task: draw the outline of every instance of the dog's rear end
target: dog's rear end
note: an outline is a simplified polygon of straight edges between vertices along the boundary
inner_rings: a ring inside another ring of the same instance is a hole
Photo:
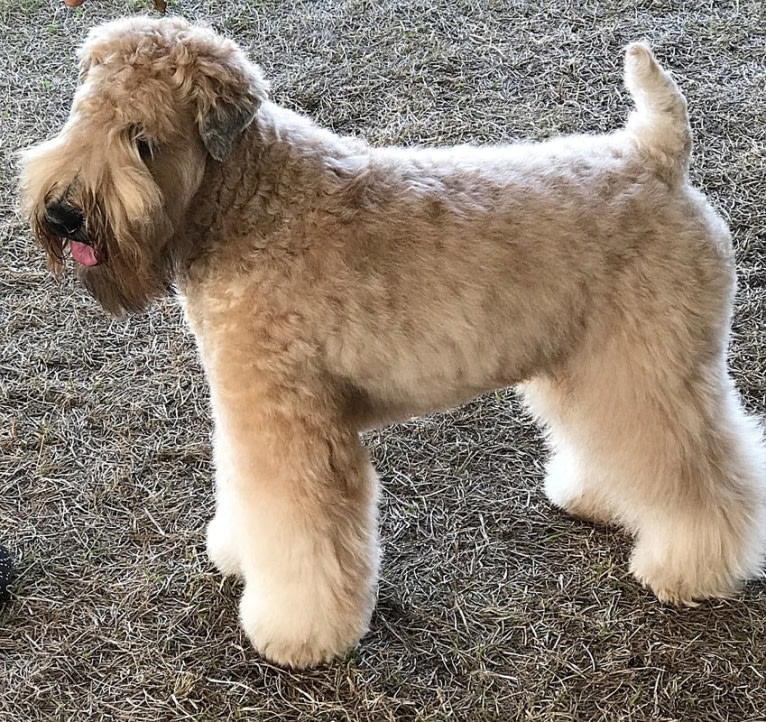
[[[522,387],[531,409],[548,428],[553,455],[548,464],[545,486],[550,501],[574,514],[597,522],[619,524],[635,534],[636,542],[630,570],[662,600],[690,605],[703,598],[728,596],[745,580],[761,575],[766,551],[766,458],[761,424],[746,413],[727,370],[726,358],[735,286],[734,260],[729,229],[700,192],[690,186],[687,173],[692,142],[685,98],[646,46],[633,43],[626,52],[626,83],[637,105],[624,130],[648,171],[663,183],[651,189],[644,219],[636,219],[635,228],[648,228],[654,213],[667,223],[658,244],[639,244],[635,263],[615,286],[616,325],[600,334],[569,359],[561,374],[538,376]],[[669,217],[662,209],[670,200],[675,214]]]

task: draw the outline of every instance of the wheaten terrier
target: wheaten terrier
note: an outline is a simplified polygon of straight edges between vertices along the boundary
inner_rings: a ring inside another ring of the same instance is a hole
[[[358,436],[361,430],[452,406],[496,387],[517,385],[549,433],[552,450],[545,487],[552,502],[581,517],[620,524],[636,537],[631,569],[662,601],[685,602],[726,595],[759,571],[766,544],[763,442],[759,426],[746,415],[727,371],[726,350],[736,280],[728,227],[687,179],[691,142],[685,99],[646,46],[627,48],[625,80],[637,107],[624,128],[613,133],[499,147],[379,148],[320,129],[308,119],[270,103],[261,71],[229,40],[178,19],[131,18],[95,28],[80,52],[81,82],[68,120],[59,135],[23,154],[22,204],[54,270],[62,270],[67,246],[84,284],[109,313],[137,312],[177,287],[211,387],[218,510],[208,529],[209,556],[221,572],[244,578],[240,621],[256,648],[270,660],[299,667],[317,664],[346,651],[365,633],[374,603],[379,553],[376,528],[377,479]]]

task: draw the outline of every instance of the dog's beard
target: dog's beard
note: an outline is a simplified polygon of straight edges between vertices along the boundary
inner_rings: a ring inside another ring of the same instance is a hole
[[[172,279],[169,273],[165,273],[161,264],[140,276],[132,270],[125,267],[115,268],[113,264],[107,263],[91,267],[78,265],[77,272],[78,277],[89,293],[108,313],[119,316],[145,311],[152,302],[168,294],[172,287]]]
[[[163,216],[154,223],[145,222],[131,234],[125,233],[118,239],[109,224],[104,224],[98,231],[94,245],[96,255],[100,262],[96,265],[90,266],[77,263],[77,274],[85,287],[106,311],[114,315],[121,315],[142,312],[154,301],[168,294],[172,286],[172,265],[166,254],[166,240],[170,232],[169,223]]]

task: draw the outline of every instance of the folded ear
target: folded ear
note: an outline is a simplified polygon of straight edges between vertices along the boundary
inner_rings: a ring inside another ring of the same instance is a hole
[[[236,102],[219,100],[208,108],[206,112],[198,119],[199,132],[205,146],[212,157],[219,161],[223,161],[228,155],[235,141],[252,121],[256,113],[261,101],[257,96],[249,96]]]
[[[218,161],[224,160],[231,150],[236,140],[253,120],[260,106],[268,97],[268,85],[258,67],[250,62],[245,55],[234,43],[219,36],[214,36],[214,42],[208,44],[207,52],[196,54],[197,64],[193,91],[197,108],[197,122],[201,138],[210,155]],[[206,39],[210,40],[211,32]]]

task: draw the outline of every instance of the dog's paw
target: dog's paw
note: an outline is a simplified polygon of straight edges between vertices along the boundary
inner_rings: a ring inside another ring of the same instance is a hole
[[[716,569],[716,564],[712,559],[708,565],[693,555],[685,560],[670,551],[663,552],[652,543],[640,542],[634,550],[630,564],[630,571],[641,584],[652,591],[659,601],[672,605],[695,606],[702,600],[713,598],[727,598],[737,591],[740,584],[726,568]]]
[[[207,554],[214,566],[224,575],[242,576],[242,570],[238,547],[233,525],[217,513],[207,526]]]
[[[630,571],[640,584],[651,591],[660,602],[671,605],[682,606],[697,606],[699,595],[694,594],[683,579],[679,577],[674,578],[655,565],[648,565],[645,560],[638,558],[634,554],[630,566]]]
[[[293,599],[279,604],[258,591],[248,583],[240,603],[240,618],[243,629],[258,653],[268,660],[281,666],[299,669],[304,669],[327,663],[345,654],[356,645],[368,628],[371,610],[365,609],[357,614],[341,613],[335,609],[322,609],[322,601],[318,596],[306,595],[303,600]]]

